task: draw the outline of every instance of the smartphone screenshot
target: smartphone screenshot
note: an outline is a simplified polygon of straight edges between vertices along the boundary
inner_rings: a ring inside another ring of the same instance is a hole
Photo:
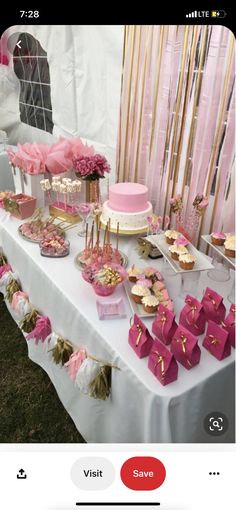
[[[234,507],[235,425],[235,38],[232,28],[232,10],[222,4],[219,8],[202,10],[178,8],[164,9],[151,19],[130,17],[105,23],[95,19],[94,13],[82,25],[77,14],[69,12],[51,14],[42,8],[30,10],[16,9],[2,14],[0,26],[0,453],[1,507],[7,510],[193,510],[220,510]]]

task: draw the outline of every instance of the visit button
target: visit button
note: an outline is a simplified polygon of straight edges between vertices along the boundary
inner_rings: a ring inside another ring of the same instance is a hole
[[[156,458],[152,457],[148,457],[133,457],[127,460],[123,465],[121,469],[120,475],[123,483],[125,485],[130,489],[135,490],[152,490],[156,489],[162,485],[165,479],[166,475],[166,471],[164,466],[162,462]]]

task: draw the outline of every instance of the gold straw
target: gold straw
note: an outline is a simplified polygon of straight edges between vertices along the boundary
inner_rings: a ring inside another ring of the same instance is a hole
[[[85,248],[86,252],[87,250],[88,246],[87,248],[88,234],[88,224],[86,221],[86,228],[85,243]]]
[[[116,245],[116,249],[118,252],[119,237],[119,221],[117,224],[117,232]]]
[[[104,234],[103,247],[103,254],[104,252],[106,243],[106,239],[107,233],[108,225],[107,223]]]
[[[94,220],[92,224],[91,235],[91,248],[93,251],[93,245],[94,231]]]

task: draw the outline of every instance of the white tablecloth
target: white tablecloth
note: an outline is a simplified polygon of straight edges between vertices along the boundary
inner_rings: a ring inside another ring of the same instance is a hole
[[[0,152],[0,191],[8,190],[11,191],[15,191],[14,181],[13,178],[7,154],[5,151],[1,151],[3,152]]]
[[[121,368],[112,372],[112,396],[106,401],[100,401],[81,394],[69,377],[65,369],[54,364],[44,345],[40,344],[36,346],[32,341],[28,342],[29,357],[43,368],[47,372],[55,387],[60,399],[84,438],[89,442],[127,442],[131,443],[148,442],[233,442],[234,430],[233,417],[234,400],[233,396],[234,380],[234,349],[230,357],[221,362],[217,361],[202,347],[201,363],[189,372],[179,365],[179,376],[177,381],[164,387],[157,381],[147,367],[147,358],[140,360],[128,345],[129,319],[132,313],[123,288],[116,289],[116,296],[122,296],[125,302],[127,317],[122,319],[99,321],[96,307],[96,297],[90,285],[83,281],[79,269],[75,266],[74,259],[76,255],[83,247],[83,240],[76,235],[78,226],[68,232],[71,248],[70,256],[63,259],[51,259],[40,256],[38,245],[26,241],[19,236],[17,229],[21,222],[0,211],[0,244],[14,270],[18,273],[24,291],[28,293],[30,300],[41,313],[49,316],[54,330],[77,345],[84,345],[91,354],[116,364]],[[223,436],[212,439],[203,429],[203,419],[210,411],[222,411],[228,416],[230,424],[228,432]],[[166,285],[174,301],[177,317],[183,305],[183,299],[179,298],[180,277],[165,277]],[[208,279],[204,271],[199,282],[199,292],[208,285],[220,291],[226,298],[232,282],[218,284]],[[120,248],[128,254],[130,264],[138,261],[138,256],[134,249],[135,244],[133,239],[123,237]],[[156,259],[151,265],[161,269],[162,259]],[[139,260],[139,265],[150,265],[150,258],[148,261]],[[151,329],[152,319],[146,319],[146,324]],[[231,304],[226,300],[227,311]],[[9,364],[11,355],[9,351]]]

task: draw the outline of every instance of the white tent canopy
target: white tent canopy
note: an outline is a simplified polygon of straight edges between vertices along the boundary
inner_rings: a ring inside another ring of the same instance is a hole
[[[115,152],[117,136],[121,81],[123,37],[123,26],[66,25],[62,26],[18,25],[8,29],[4,36],[10,37],[14,33],[29,33],[37,39],[42,47],[46,52],[49,65],[51,89],[52,117],[54,125],[52,134],[23,123],[20,119],[19,103],[20,83],[13,70],[13,59],[11,54],[8,68],[0,63],[0,129],[7,131],[9,144],[13,144],[36,141],[48,142],[60,136],[71,137],[79,136],[95,147],[96,151],[102,153],[108,158],[114,173],[115,167]]]

